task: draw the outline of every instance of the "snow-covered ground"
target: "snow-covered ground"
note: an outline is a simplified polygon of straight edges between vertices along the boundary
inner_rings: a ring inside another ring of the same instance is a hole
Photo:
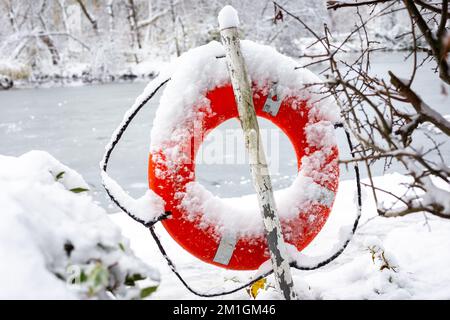
[[[124,278],[128,274],[137,273],[150,275],[154,286],[161,279],[158,289],[151,295],[150,299],[185,299],[198,298],[185,289],[169,268],[151,238],[149,231],[121,212],[109,215],[92,201],[88,187],[80,175],[44,152],[34,151],[19,157],[0,156],[0,200],[1,204],[0,245],[0,298],[112,298],[103,291],[110,283],[121,282],[114,294],[119,298],[128,298],[140,291],[125,292]],[[450,274],[447,267],[450,262],[450,221],[419,213],[400,218],[383,218],[377,216],[371,192],[363,187],[363,216],[355,237],[343,255],[329,265],[317,271],[293,271],[296,289],[301,299],[450,299]],[[229,271],[202,263],[178,246],[159,225],[157,231],[164,245],[183,275],[194,288],[209,293],[232,288],[251,278],[255,273]],[[355,181],[349,180],[341,182],[332,214],[320,234],[303,252],[311,257],[327,253],[335,242],[341,227],[352,223],[355,213]],[[375,183],[398,191],[406,178],[398,173],[376,178]],[[273,287],[273,278],[269,277],[266,290],[261,290],[257,298],[280,299]],[[244,290],[222,298],[250,299],[249,294]],[[76,282],[76,272],[85,271],[87,279]],[[379,194],[383,201],[393,202],[388,196]]]
[[[374,202],[369,189],[363,187],[363,213],[360,225],[351,243],[342,256],[327,266],[315,271],[301,271],[293,270],[295,285],[301,299],[450,299],[450,273],[447,266],[450,261],[450,221],[419,213],[400,218],[384,218],[377,216]],[[246,282],[255,273],[227,271],[203,263],[188,254],[171,239],[161,226],[158,233],[167,250],[188,282],[201,291],[210,293],[232,288]],[[148,231],[122,213],[113,215],[113,219],[121,228],[125,236],[131,239],[131,247],[140,258],[157,266],[161,273],[161,286],[151,298],[158,299],[193,299],[197,297],[185,289],[166,264],[152,240]],[[355,181],[348,180],[341,183],[331,215],[324,228],[313,242],[304,251],[305,255],[316,256],[327,253],[334,245],[341,227],[352,223],[355,213]],[[389,190],[398,190],[406,178],[398,173],[375,178],[376,185],[389,186]],[[257,299],[272,299],[280,298],[274,289],[273,277],[270,277],[267,290],[261,292]],[[223,298],[227,299],[250,299],[248,293],[243,290]],[[389,196],[379,195],[387,204],[392,202]]]
[[[128,241],[122,237],[120,230],[110,219],[104,209],[96,205],[89,194],[89,187],[79,174],[59,162],[47,153],[42,151],[32,151],[19,157],[0,156],[0,299],[63,299],[86,298],[138,298],[159,284],[159,272],[137,258],[130,249]],[[135,282],[137,273],[145,281]],[[143,282],[147,285],[140,287]]]

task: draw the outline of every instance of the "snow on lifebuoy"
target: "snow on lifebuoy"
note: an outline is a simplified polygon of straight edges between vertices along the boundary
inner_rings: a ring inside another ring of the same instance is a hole
[[[151,189],[165,201],[165,211],[172,211],[172,217],[162,222],[164,227],[175,240],[188,251],[203,261],[231,269],[256,269],[269,258],[262,221],[255,195],[224,199],[215,196],[195,180],[195,155],[206,134],[226,120],[237,117],[237,110],[226,66],[225,60],[220,58],[224,53],[222,45],[216,41],[191,50],[182,55],[170,68],[171,80],[164,89],[154,121],[151,137],[149,164],[149,184]],[[241,46],[253,87],[253,97],[257,115],[273,122],[288,136],[296,152],[298,164],[298,175],[290,187],[274,192],[285,240],[299,250],[303,249],[317,234],[325,223],[334,200],[339,178],[338,154],[333,125],[339,120],[339,111],[332,100],[323,96],[317,86],[310,89],[304,85],[322,82],[319,78],[306,69],[296,69],[296,62],[271,48],[248,41],[242,41]],[[277,100],[281,99],[281,106],[273,115],[263,109],[270,91],[275,82]]]

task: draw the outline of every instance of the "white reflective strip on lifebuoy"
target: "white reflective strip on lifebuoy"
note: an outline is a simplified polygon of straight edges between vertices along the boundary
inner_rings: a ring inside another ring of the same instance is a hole
[[[237,238],[236,233],[235,233],[228,232],[223,235],[221,239],[213,261],[217,263],[219,263],[223,265],[228,265],[229,262],[232,256],[237,242]]]
[[[282,101],[281,97],[278,96],[277,95],[277,89],[276,84],[272,84],[274,85],[271,87],[265,103],[263,109],[263,111],[272,115],[272,116],[276,116],[278,114]],[[275,95],[277,98],[277,100],[274,100]]]

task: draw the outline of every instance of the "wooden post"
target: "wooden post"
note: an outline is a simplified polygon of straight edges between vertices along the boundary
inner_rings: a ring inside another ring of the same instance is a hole
[[[266,236],[270,252],[273,269],[278,288],[286,300],[297,299],[293,284],[288,257],[276,208],[269,171],[262,143],[256,114],[253,102],[251,84],[241,50],[237,27],[238,19],[236,10],[230,6],[225,6],[219,14],[219,19],[221,39],[225,50],[227,65],[239,113],[239,117],[244,134],[246,149],[249,155],[251,173],[266,231]]]

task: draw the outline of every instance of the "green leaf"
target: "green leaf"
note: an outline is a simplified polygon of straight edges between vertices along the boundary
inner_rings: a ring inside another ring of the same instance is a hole
[[[145,277],[140,274],[134,274],[132,275],[127,275],[124,284],[130,286],[134,286],[136,281],[138,281],[146,279],[146,277]]]
[[[57,181],[63,178],[63,177],[65,173],[65,171],[61,171],[63,172],[58,173],[55,178],[56,182]]]
[[[147,297],[157,290],[158,286],[150,286],[152,287],[148,287],[141,289],[140,296],[141,299],[143,299]]]
[[[123,243],[121,241],[118,245],[120,250],[124,252],[125,252],[125,247]]]
[[[80,273],[78,277],[79,278],[71,278],[71,284],[78,284],[85,283],[87,280],[87,276],[83,269]]]
[[[80,274],[79,282],[82,283],[86,282],[87,280],[87,276],[85,272],[84,271],[83,269]]]
[[[89,189],[81,188],[82,187],[78,187],[76,188],[70,189],[71,192],[76,193],[80,193],[89,191]]]
[[[94,285],[94,288],[99,288],[104,286],[108,284],[109,273],[107,269],[100,263],[98,263],[89,276],[91,278]]]

